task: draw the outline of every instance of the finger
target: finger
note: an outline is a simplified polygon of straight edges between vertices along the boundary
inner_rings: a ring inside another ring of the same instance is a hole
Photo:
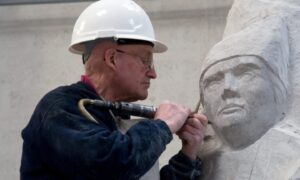
[[[179,137],[180,139],[184,141],[188,144],[192,145],[193,144],[198,144],[202,142],[203,140],[203,136],[199,135],[196,136],[186,131],[185,131],[181,133]]]
[[[201,118],[206,118],[206,116],[204,114],[200,113],[192,113],[188,116],[192,117],[199,118],[203,119]]]
[[[188,120],[187,118],[186,125],[187,125],[191,126],[197,129],[203,129],[201,128],[205,127],[205,125],[203,125],[199,119],[195,118],[189,118]]]
[[[181,133],[177,136],[182,140],[184,140],[188,142],[191,142],[193,138],[193,135],[186,131],[185,131]]]
[[[197,113],[193,113],[189,115],[189,118],[196,118],[197,119],[206,127],[208,123],[208,119],[207,118],[204,114]]]
[[[185,125],[182,129],[181,131],[183,132],[187,132],[193,135],[198,136],[203,136],[204,134],[204,128],[201,124],[200,126],[196,128],[193,126],[189,125]]]

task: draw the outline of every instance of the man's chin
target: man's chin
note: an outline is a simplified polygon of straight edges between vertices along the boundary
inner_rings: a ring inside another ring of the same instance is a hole
[[[145,100],[147,98],[148,94],[144,95],[140,95],[133,98],[132,99],[131,103],[132,102],[141,100]]]
[[[147,97],[142,97],[137,100],[144,100],[148,97],[146,96]]]
[[[145,100],[148,96],[148,91],[144,92],[140,94],[140,99],[138,100]]]

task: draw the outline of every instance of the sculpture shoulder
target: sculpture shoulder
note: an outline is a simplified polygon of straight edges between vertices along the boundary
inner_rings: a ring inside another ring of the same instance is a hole
[[[290,136],[294,138],[296,140],[298,139],[300,142],[300,127],[297,126],[292,124],[293,123],[283,123],[278,125],[273,128],[274,130],[282,133],[286,135],[286,136]]]

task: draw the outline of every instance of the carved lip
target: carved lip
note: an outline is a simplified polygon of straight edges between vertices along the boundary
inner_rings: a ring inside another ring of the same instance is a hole
[[[239,111],[245,108],[244,107],[243,105],[235,104],[228,104],[226,105],[218,111],[218,114],[226,114],[235,113],[233,112]]]

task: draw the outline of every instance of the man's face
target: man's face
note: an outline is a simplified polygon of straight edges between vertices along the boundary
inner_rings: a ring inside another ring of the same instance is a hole
[[[150,86],[150,80],[156,78],[156,73],[154,67],[150,67],[150,61],[153,61],[153,54],[152,50],[153,50],[152,46],[146,45],[123,45],[116,48],[115,60],[116,68],[117,68],[116,73],[117,90],[120,95],[120,100],[129,101],[144,100],[148,95],[148,89]]]
[[[204,101],[203,102],[205,112],[209,119],[211,120],[216,131],[224,141],[234,148],[240,148],[252,143],[259,138],[273,125],[276,120],[276,114],[277,114],[274,91],[269,77],[268,70],[261,60],[253,56],[243,56],[234,58],[220,62],[210,67],[204,75],[201,84]]]

